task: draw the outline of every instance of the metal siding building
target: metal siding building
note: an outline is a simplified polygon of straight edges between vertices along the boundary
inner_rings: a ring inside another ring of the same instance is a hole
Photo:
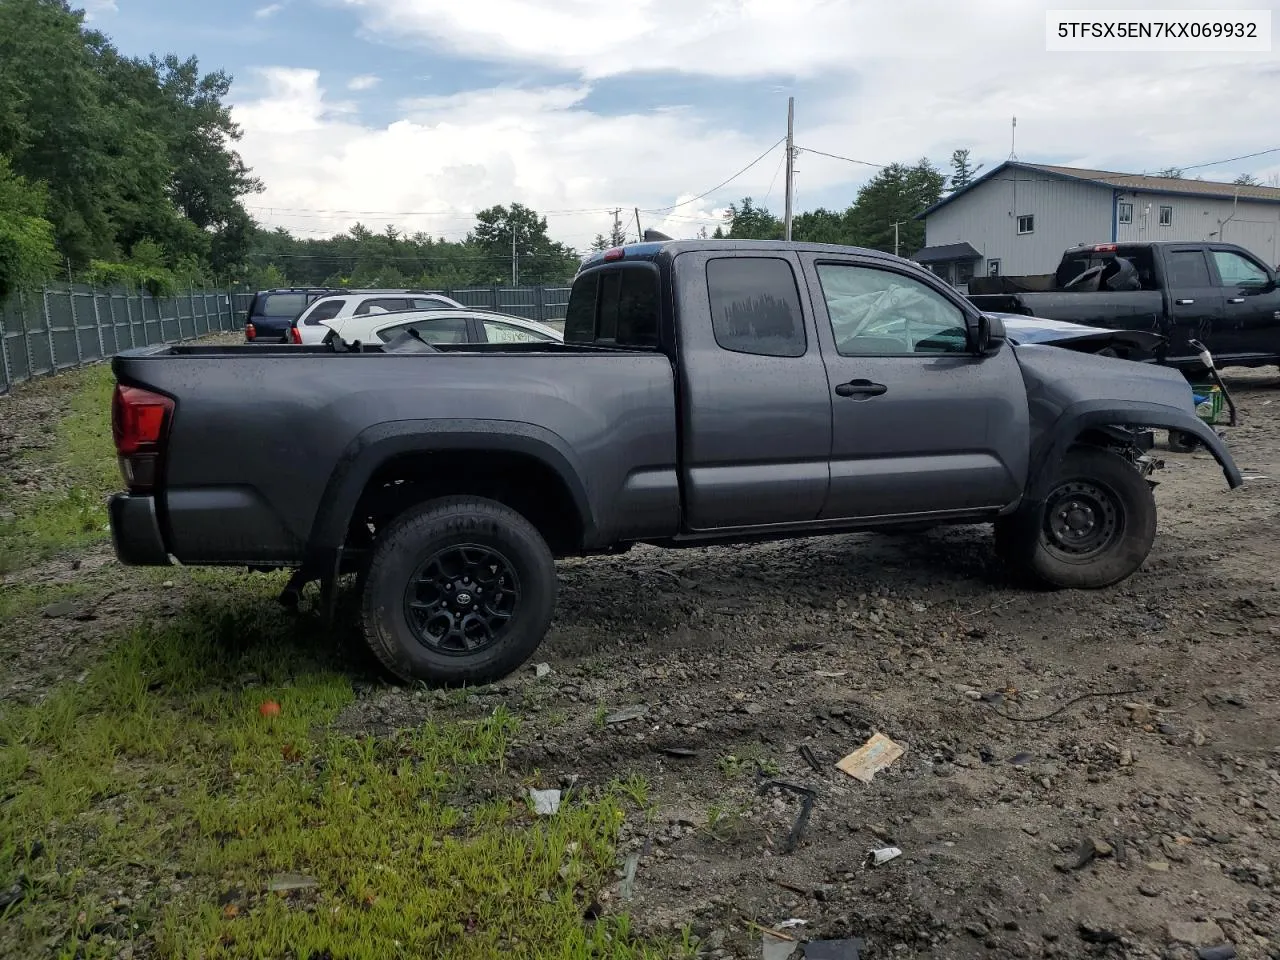
[[[1052,273],[1066,248],[1092,242],[1166,240],[1224,241],[1241,245],[1272,266],[1280,264],[1280,189],[1032,164],[1009,161],[940,201],[918,217],[926,223],[926,246],[912,257],[960,286],[972,275]]]

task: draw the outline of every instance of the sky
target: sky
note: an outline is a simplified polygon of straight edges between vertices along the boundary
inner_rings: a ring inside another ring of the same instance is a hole
[[[927,158],[946,171],[952,150],[965,147],[987,170],[1015,153],[1020,160],[1132,172],[1196,165],[1280,147],[1273,98],[1280,85],[1280,42],[1271,53],[1046,52],[1045,10],[1088,7],[1069,0],[973,0],[957,5],[918,0],[226,0],[82,0],[88,19],[126,54],[195,54],[205,70],[224,69],[235,77],[229,98],[244,135],[237,148],[266,188],[245,202],[258,221],[306,236],[326,236],[359,222],[461,239],[484,207],[518,201],[546,215],[552,237],[581,249],[612,225],[614,208],[632,231],[636,221],[680,238],[715,228],[729,203],[748,195],[781,213],[787,98],[795,97],[796,210],[847,207],[879,164]],[[1207,179],[1280,175],[1280,151],[1195,171]],[[1161,8],[1239,9],[1244,3],[1162,1]]]

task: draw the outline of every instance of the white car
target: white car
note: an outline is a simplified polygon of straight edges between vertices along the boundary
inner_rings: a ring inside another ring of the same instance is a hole
[[[563,342],[563,335],[555,328],[516,316],[464,308],[360,315],[326,321],[321,327],[327,334],[330,329],[348,343],[359,341],[363,343],[389,342],[413,327],[427,343],[502,343]]]
[[[374,293],[367,292],[324,296],[317,299],[298,314],[292,323],[288,338],[294,343],[309,344],[321,343],[328,331],[323,325],[326,321],[356,316],[410,310],[463,309],[462,304],[442,294],[430,293]]]

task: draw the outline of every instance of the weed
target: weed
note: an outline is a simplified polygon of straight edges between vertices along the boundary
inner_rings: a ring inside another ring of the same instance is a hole
[[[613,792],[620,794],[630,800],[638,809],[643,810],[649,805],[649,785],[647,779],[639,773],[634,773],[625,780],[613,780],[610,787]]]

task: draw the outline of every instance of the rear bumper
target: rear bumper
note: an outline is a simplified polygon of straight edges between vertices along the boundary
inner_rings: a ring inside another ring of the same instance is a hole
[[[110,524],[114,549],[117,557],[122,564],[134,566],[161,566],[170,565],[169,555],[160,530],[154,497],[121,493],[113,496],[109,503]]]

